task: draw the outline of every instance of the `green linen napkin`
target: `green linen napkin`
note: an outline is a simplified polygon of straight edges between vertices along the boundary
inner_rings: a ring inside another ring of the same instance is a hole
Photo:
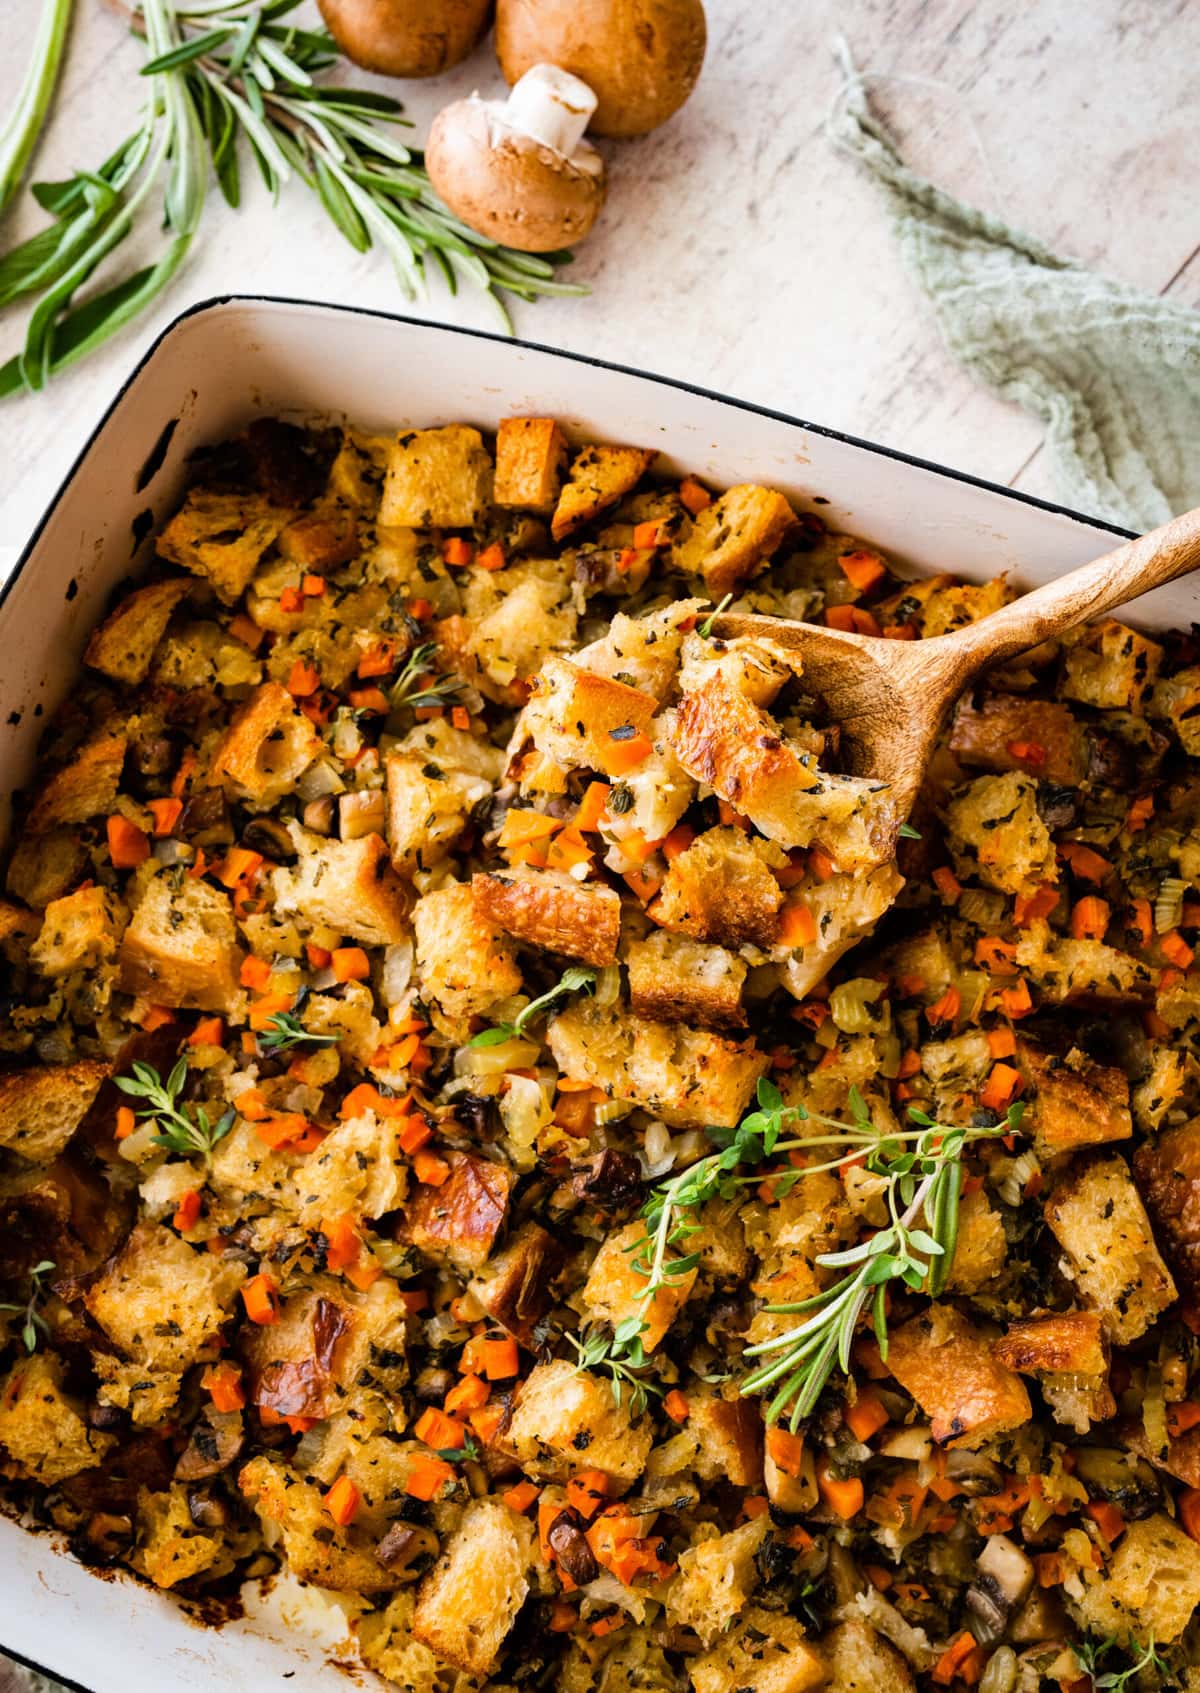
[[[931,302],[950,350],[961,363],[1005,398],[1016,402],[1045,422],[1064,502],[1115,524],[1143,530],[1200,503],[1200,314],[1103,277],[1050,252],[1028,234],[955,199],[906,167],[891,136],[871,111],[864,77],[840,45],[845,82],[828,122],[831,140],[868,170],[887,197],[900,250],[908,268]]]

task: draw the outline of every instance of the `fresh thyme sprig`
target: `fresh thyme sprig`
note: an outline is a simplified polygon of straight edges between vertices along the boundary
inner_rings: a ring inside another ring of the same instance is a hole
[[[214,1124],[202,1106],[192,1107],[193,1115],[179,1105],[179,1098],[187,1078],[187,1060],[181,1057],[165,1081],[153,1067],[139,1062],[133,1063],[133,1077],[114,1077],[118,1088],[127,1095],[147,1102],[136,1113],[145,1121],[155,1121],[159,1131],[153,1138],[153,1143],[185,1158],[201,1157],[210,1169],[214,1147],[231,1131],[236,1119],[236,1112],[230,1107]]]
[[[492,303],[505,330],[511,327],[499,293],[530,299],[540,294],[579,294],[587,289],[554,280],[569,254],[529,255],[498,245],[459,222],[434,194],[419,153],[402,145],[393,134],[403,108],[388,95],[315,81],[341,57],[332,36],[286,22],[301,0],[132,0],[123,8],[150,55],[140,73],[151,82],[138,127],[101,165],[62,182],[36,184],[32,193],[53,222],[0,259],[0,306],[22,297],[35,299],[22,352],[0,369],[0,396],[37,388],[108,339],[164,291],[184,261],[200,224],[212,178],[231,207],[239,205],[241,161],[252,157],[273,196],[294,176],[315,195],[345,239],[360,254],[375,246],[391,259],[402,291],[414,298],[434,272],[454,291],[460,279],[470,280]],[[34,94],[25,121],[18,124],[15,163],[23,163],[40,127],[61,44],[58,31],[42,30],[27,83]],[[75,303],[75,298],[130,234],[160,227],[164,237],[152,263]]]
[[[580,1337],[568,1332],[565,1337],[577,1355],[577,1370],[602,1370],[610,1376],[614,1400],[620,1407],[628,1391],[630,1412],[634,1416],[641,1416],[647,1408],[650,1395],[661,1396],[663,1390],[655,1381],[641,1373],[650,1366],[640,1337],[646,1325],[636,1316],[619,1324],[611,1336],[605,1328],[591,1328]]]
[[[596,978],[595,970],[580,966],[569,967],[555,986],[523,1008],[513,1022],[495,1025],[476,1034],[467,1044],[472,1047],[486,1047],[499,1044],[509,1039],[520,1038],[531,1021],[561,998],[579,991],[592,992]]]
[[[908,1110],[912,1128],[884,1134],[876,1129],[857,1087],[848,1093],[852,1124],[785,1103],[776,1085],[763,1078],[757,1088],[757,1110],[747,1115],[722,1148],[654,1189],[642,1210],[647,1232],[629,1248],[633,1266],[646,1280],[637,1298],[645,1305],[660,1291],[698,1267],[700,1255],[686,1251],[687,1242],[700,1228],[698,1213],[713,1198],[731,1198],[745,1186],[763,1181],[762,1166],[778,1152],[844,1148],[823,1162],[770,1171],[769,1180],[778,1198],[807,1176],[840,1168],[864,1158],[868,1171],[885,1178],[890,1224],[847,1252],[821,1255],[815,1263],[850,1272],[815,1298],[793,1305],[768,1306],[769,1311],[806,1315],[801,1325],[747,1350],[747,1356],[772,1356],[740,1381],[740,1392],[750,1394],[780,1383],[766,1411],[768,1422],[789,1410],[793,1429],[811,1411],[837,1363],[846,1371],[858,1318],[870,1304],[881,1351],[886,1357],[885,1288],[894,1279],[936,1296],[944,1289],[957,1238],[962,1151],[971,1142],[1016,1131],[1023,1107],[1014,1105],[1001,1125],[966,1129],[938,1123],[914,1106]],[[608,1338],[603,1362],[610,1365],[630,1357],[630,1337],[639,1349],[646,1324],[632,1318]],[[830,1133],[782,1139],[787,1126],[803,1123],[825,1127]]]
[[[432,1449],[435,1456],[452,1464],[478,1460],[482,1454],[472,1435],[468,1431],[462,1448]]]
[[[414,709],[444,705],[463,691],[465,684],[461,677],[450,675],[436,677],[431,681],[426,681],[438,650],[436,643],[426,642],[418,645],[411,651],[403,667],[390,687],[388,697],[393,709],[405,706]]]
[[[1152,1633],[1145,1644],[1132,1638],[1123,1649],[1133,1661],[1123,1670],[1100,1670],[1101,1662],[1119,1643],[1114,1635],[1099,1643],[1085,1641],[1073,1644],[1074,1652],[1086,1674],[1090,1677],[1095,1693],[1123,1693],[1128,1683],[1140,1674],[1144,1669],[1151,1668],[1164,1680],[1175,1680],[1170,1666],[1156,1650],[1154,1638]]]
[[[339,1038],[338,1034],[323,1034],[310,1031],[301,1024],[294,1013],[274,1013],[269,1019],[267,1031],[258,1036],[258,1045],[263,1051],[280,1052],[302,1045],[321,1046],[336,1044]]]
[[[35,1353],[40,1335],[50,1336],[49,1325],[37,1306],[46,1292],[42,1278],[57,1267],[52,1260],[42,1260],[31,1269],[29,1298],[24,1305],[5,1302],[0,1304],[0,1310],[20,1313],[23,1317],[21,1337],[28,1354]]]
[[[712,636],[715,619],[728,607],[734,597],[732,593],[727,593],[698,627],[697,632],[701,638],[708,639]]]

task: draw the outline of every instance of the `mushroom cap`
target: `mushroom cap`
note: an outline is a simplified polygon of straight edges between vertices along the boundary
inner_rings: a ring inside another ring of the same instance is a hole
[[[589,147],[585,153],[592,170],[498,121],[496,109],[472,97],[449,105],[434,119],[425,150],[425,163],[433,186],[455,215],[477,232],[526,252],[550,252],[582,241],[590,231],[603,204],[606,188],[603,164]]]
[[[339,46],[354,63],[368,70],[399,77],[427,77],[437,75],[466,58],[490,24],[494,0],[318,0],[320,12]]]
[[[665,122],[688,98],[700,74],[706,46],[706,22],[702,0],[497,0],[496,49],[503,74],[511,85],[535,63],[550,62],[578,76],[594,89],[599,102],[589,127],[593,133],[616,138],[643,135]]]

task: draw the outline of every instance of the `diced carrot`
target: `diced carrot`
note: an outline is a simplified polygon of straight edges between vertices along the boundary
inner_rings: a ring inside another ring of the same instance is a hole
[[[448,566],[461,567],[470,564],[474,555],[474,549],[471,543],[458,536],[451,536],[444,541],[442,547],[443,560]]]
[[[297,587],[290,586],[283,589],[280,595],[278,603],[281,612],[290,615],[300,612],[303,608],[303,595]]]
[[[826,608],[825,621],[827,626],[842,631],[878,637],[881,633],[878,622],[870,612],[856,605],[839,605]]]
[[[885,1488],[874,1494],[867,1507],[867,1513],[870,1519],[881,1526],[906,1529],[916,1524],[926,1501],[929,1489],[917,1479],[915,1472],[898,1474]]]
[[[1048,1552],[1034,1555],[1033,1559],[1038,1587],[1048,1588],[1060,1585],[1073,1568],[1066,1554],[1059,1552]]]
[[[643,904],[654,898],[660,889],[662,883],[639,869],[627,873],[623,878],[626,884]]]
[[[843,1416],[845,1422],[857,1440],[865,1444],[889,1422],[889,1415],[877,1393],[869,1389],[859,1391],[855,1403],[845,1408]]]
[[[1022,977],[1014,986],[1001,990],[999,997],[1000,1006],[1010,1019],[1017,1020],[1031,1013],[1033,1006],[1027,981]]]
[[[1088,1503],[1085,1507],[1085,1512],[1096,1524],[1105,1540],[1111,1547],[1126,1529],[1125,1517],[1117,1506],[1106,1501],[1096,1500]]]
[[[228,850],[220,868],[217,872],[217,879],[226,887],[231,889],[244,882],[251,880],[264,865],[263,854],[238,846],[233,846]]]
[[[451,709],[451,722],[453,727],[464,732],[469,732],[471,727],[470,713],[465,706],[455,705]]]
[[[573,828],[579,832],[594,832],[598,829],[612,791],[610,785],[599,782],[590,782],[573,821]]]
[[[589,862],[592,857],[592,849],[572,822],[550,839],[546,856],[546,864],[549,869],[569,872],[576,865]]]
[[[886,575],[886,567],[878,555],[864,550],[858,550],[839,556],[838,563],[847,580],[861,593],[867,592]]]
[[[488,1381],[498,1381],[511,1379],[519,1373],[519,1355],[516,1341],[509,1337],[497,1339],[489,1339],[485,1341],[483,1349],[484,1373]]]
[[[266,632],[261,628],[245,613],[238,613],[228,622],[228,631],[234,638],[249,648],[252,652],[256,651],[264,638]]]
[[[1007,1064],[1000,1061],[994,1065],[984,1088],[979,1095],[980,1104],[987,1109],[995,1111],[1005,1111],[1022,1084],[1019,1072]]]
[[[628,726],[632,732],[610,731],[608,740],[600,754],[602,766],[606,775],[617,776],[625,774],[641,765],[654,749],[652,743],[647,735]]]
[[[882,636],[887,639],[908,641],[917,639],[919,632],[916,625],[910,621],[886,626],[881,631]]]
[[[863,1563],[861,1567],[863,1572],[878,1591],[885,1592],[893,1586],[895,1578],[891,1572],[884,1567],[876,1564]]]
[[[611,1486],[607,1473],[594,1469],[585,1469],[570,1480],[567,1486],[567,1503],[590,1521],[604,1505],[611,1491]]]
[[[778,1424],[767,1429],[765,1439],[766,1451],[778,1469],[788,1476],[795,1477],[801,1475],[805,1444],[803,1436],[791,1432]]]
[[[850,1521],[864,1508],[864,1488],[862,1480],[858,1477],[841,1479],[834,1477],[830,1472],[827,1459],[823,1457],[818,1460],[816,1475],[820,1496],[827,1507],[844,1520]]]
[[[998,1027],[988,1031],[987,1036],[990,1055],[995,1060],[1014,1056],[1016,1051],[1016,1039],[1013,1030],[1007,1027]]]
[[[243,1284],[241,1292],[247,1315],[254,1323],[266,1326],[278,1321],[278,1286],[266,1272],[261,1272]]]
[[[201,1385],[210,1395],[215,1410],[219,1413],[230,1413],[245,1407],[245,1397],[241,1380],[241,1370],[231,1362],[227,1361],[207,1366],[201,1377]]]
[[[962,1631],[936,1662],[931,1671],[931,1679],[940,1685],[949,1686],[955,1679],[960,1677],[965,1662],[977,1648],[976,1638],[967,1631]]]
[[[332,953],[331,964],[335,980],[339,982],[355,981],[368,979],[370,974],[370,964],[366,952],[359,946],[336,948]]]
[[[1107,901],[1091,894],[1077,900],[1071,910],[1070,929],[1073,938],[1080,940],[1087,939],[1102,940],[1107,930],[1112,910]]]
[[[286,685],[287,691],[297,698],[305,698],[317,692],[321,685],[321,678],[315,666],[302,659],[297,659],[292,665]]]
[[[468,1420],[472,1431],[482,1445],[490,1445],[496,1438],[508,1415],[505,1404],[493,1401],[469,1413]]]
[[[1053,911],[1059,900],[1059,893],[1057,889],[1047,885],[1038,887],[1032,895],[1016,895],[1014,902],[1013,921],[1016,926],[1022,927],[1046,917]]]
[[[778,924],[775,938],[778,945],[793,948],[809,946],[817,940],[817,926],[811,911],[803,901],[793,899],[783,906],[778,917]]]
[[[1200,1488],[1186,1488],[1176,1495],[1180,1518],[1185,1531],[1195,1542],[1200,1543]]]
[[[317,971],[327,968],[331,964],[333,953],[329,950],[311,943],[306,943],[305,950],[307,961],[311,969]]]
[[[377,715],[385,715],[390,709],[389,701],[381,689],[374,687],[365,689],[351,690],[349,694],[350,704],[357,710]]]
[[[414,1116],[407,1119],[397,1133],[397,1141],[401,1149],[406,1155],[411,1156],[417,1152],[432,1138],[433,1132],[432,1127],[423,1117]]]
[[[819,881],[823,883],[829,881],[836,872],[834,861],[824,848],[814,845],[808,849],[808,867]]]
[[[346,1267],[344,1274],[346,1278],[358,1291],[365,1292],[379,1279],[383,1272],[382,1266],[369,1256],[363,1256],[353,1264]]]
[[[540,1490],[535,1484],[527,1480],[523,1480],[505,1491],[501,1496],[502,1500],[511,1509],[518,1512],[524,1512],[539,1498]]]
[[[1172,1439],[1176,1439],[1200,1423],[1200,1404],[1188,1401],[1168,1406],[1167,1413],[1168,1431]]]
[[[563,820],[525,809],[511,809],[506,813],[498,839],[498,844],[502,850],[548,837],[564,826]]]
[[[1046,749],[1041,743],[1031,740],[1015,740],[1008,743],[1007,750],[1014,760],[1031,765],[1037,768],[1045,764],[1047,757]]]
[[[134,1132],[136,1125],[136,1119],[132,1107],[121,1105],[117,1107],[116,1118],[116,1124],[113,1137],[118,1140],[123,1140],[127,1138]]]
[[[272,1025],[272,1020],[280,1014],[290,1010],[294,1002],[294,997],[291,993],[282,990],[261,995],[253,1004],[248,1015],[249,1028],[258,1031],[269,1029]]]
[[[323,1504],[330,1515],[339,1526],[346,1527],[352,1523],[357,1513],[361,1497],[359,1489],[349,1477],[340,1475],[323,1497]]]
[[[144,1032],[149,1033],[172,1022],[175,1014],[167,1007],[151,1004],[140,1019],[140,1026]]]
[[[114,867],[119,869],[134,868],[150,855],[150,842],[144,832],[122,815],[114,814],[106,820],[106,832],[109,855]]]
[[[1073,875],[1082,880],[1101,884],[1110,871],[1109,863],[1098,853],[1081,843],[1068,842],[1058,845],[1056,850],[1059,857],[1067,863]]]
[[[897,1070],[897,1079],[906,1079],[919,1073],[921,1069],[921,1057],[919,1051],[913,1048],[908,1048],[901,1056]]]
[[[353,1214],[343,1214],[335,1218],[322,1220],[321,1231],[327,1241],[326,1266],[332,1272],[343,1270],[357,1259],[361,1250],[361,1241]]]
[[[256,1087],[248,1087],[237,1095],[234,1102],[236,1109],[245,1120],[252,1122],[264,1121],[270,1114],[269,1107],[261,1090]]]
[[[466,1439],[466,1430],[463,1424],[435,1407],[426,1408],[413,1427],[414,1436],[425,1444],[438,1450],[459,1449],[464,1447]]]
[[[954,1022],[958,1017],[961,1007],[961,996],[958,988],[952,985],[935,1001],[925,1008],[925,1015],[930,1026]]]
[[[172,1222],[176,1230],[184,1232],[194,1227],[200,1216],[202,1208],[201,1194],[196,1190],[190,1189],[181,1195]]]
[[[380,638],[372,643],[365,651],[360,659],[356,668],[359,677],[368,679],[389,674],[395,668],[396,658],[396,642],[388,638]]]
[[[622,575],[626,574],[631,570],[638,560],[638,552],[632,547],[619,549],[615,561],[615,567],[618,573]]]
[[[150,799],[147,806],[155,818],[153,832],[156,838],[169,837],[173,832],[183,812],[183,800],[177,797]]]
[[[679,484],[679,498],[685,509],[694,516],[712,504],[713,496],[695,478],[688,476]]]
[[[490,1394],[489,1384],[476,1375],[469,1374],[464,1376],[447,1392],[444,1402],[444,1408],[447,1414],[454,1416],[477,1409],[486,1403]]]
[[[451,1166],[442,1157],[424,1150],[420,1150],[415,1156],[413,1162],[414,1173],[418,1181],[426,1185],[440,1187],[450,1178]]]
[[[549,1630],[553,1632],[566,1633],[574,1629],[579,1621],[579,1613],[576,1606],[559,1597],[552,1605],[548,1623]]]
[[[446,1484],[454,1479],[455,1470],[449,1462],[429,1455],[419,1454],[411,1461],[404,1490],[409,1496],[429,1502],[436,1498]]]
[[[506,556],[504,546],[499,542],[493,542],[479,552],[476,562],[482,569],[489,571],[497,571],[503,569],[506,563]]]
[[[954,904],[962,893],[962,886],[955,874],[948,866],[940,866],[932,872],[931,879],[941,895],[943,902],[947,904]]]
[[[213,1016],[199,1019],[187,1039],[187,1044],[193,1046],[209,1045],[218,1046],[223,1045],[224,1033],[224,1023],[220,1017]]]
[[[326,583],[324,577],[314,573],[307,573],[302,577],[301,586],[301,593],[306,598],[322,597],[326,591]]]
[[[596,1618],[589,1623],[589,1632],[593,1637],[600,1638],[625,1626],[628,1620],[623,1612],[619,1610],[614,1610],[604,1615]]]
[[[686,1395],[676,1388],[671,1390],[664,1398],[663,1407],[668,1417],[674,1422],[680,1424],[686,1421],[690,1414],[690,1409]]]
[[[1143,795],[1134,800],[1127,811],[1124,826],[1127,833],[1136,833],[1146,826],[1153,814],[1155,803],[1153,795]]]
[[[1182,937],[1177,930],[1173,930],[1159,937],[1159,947],[1164,956],[1181,970],[1187,970],[1195,956],[1195,951]]]
[[[660,526],[657,520],[649,520],[634,525],[632,540],[633,547],[637,550],[652,550],[659,545]]]
[[[977,940],[974,951],[974,962],[993,975],[1007,977],[1016,976],[1019,970],[1016,961],[1017,945],[994,935],[984,935]]]

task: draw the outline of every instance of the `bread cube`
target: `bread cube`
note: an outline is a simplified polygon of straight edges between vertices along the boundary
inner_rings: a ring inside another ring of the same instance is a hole
[[[565,770],[583,767],[606,772],[615,746],[624,738],[648,732],[657,708],[656,699],[637,688],[581,668],[577,663],[556,656],[546,660],[536,678],[533,694],[521,717],[513,743],[519,745],[523,734],[531,738],[538,751]]]
[[[1102,709],[1139,710],[1157,678],[1163,655],[1161,645],[1110,619],[1104,619],[1079,632],[1066,651],[1063,671],[1058,690],[1060,697]]]
[[[687,576],[702,576],[708,594],[717,601],[759,572],[797,528],[797,518],[787,499],[777,491],[753,484],[740,484],[730,488],[696,516],[688,532],[672,548],[672,566]]]
[[[1200,667],[1191,666],[1177,671],[1172,677],[1161,679],[1156,686],[1149,707],[1154,716],[1167,718],[1185,751],[1193,758],[1200,753]]]
[[[252,579],[260,561],[289,519],[289,509],[275,505],[262,495],[243,492],[225,492],[197,487],[190,489],[181,508],[160,533],[155,544],[159,556],[208,580],[224,605],[234,604]]]
[[[1067,1256],[1063,1268],[1074,1281],[1085,1304],[1099,1313],[1112,1340],[1121,1345],[1140,1337],[1177,1297],[1176,1286],[1159,1252],[1144,1205],[1124,1160],[1116,1155],[1073,1164],[1045,1206],[1046,1221]]]
[[[760,1406],[753,1400],[738,1396],[735,1388],[731,1397],[726,1397],[721,1385],[690,1384],[687,1391],[689,1413],[685,1431],[696,1440],[698,1449],[691,1466],[700,1480],[711,1482],[723,1479],[735,1486],[754,1489],[761,1487],[763,1475],[763,1427]]]
[[[1037,808],[1037,784],[1025,774],[1010,772],[1003,775],[979,777],[948,806],[949,845],[961,874],[977,873],[988,886],[1009,894],[1030,894],[1039,885],[1057,882],[1058,872],[1054,844]]]
[[[1145,1133],[1154,1133],[1172,1116],[1193,1111],[1200,1102],[1200,1067],[1192,1053],[1160,1046],[1152,1052],[1149,1074],[1133,1089],[1131,1100],[1133,1115],[1138,1127]]]
[[[591,445],[583,447],[570,465],[568,479],[559,496],[554,510],[551,527],[554,541],[562,541],[612,507],[638,483],[657,457],[656,451],[623,446]]]
[[[50,1487],[82,1472],[96,1467],[115,1443],[115,1436],[88,1427],[82,1405],[63,1389],[63,1363],[55,1353],[40,1351],[18,1358],[0,1385],[0,1448],[20,1476]]]
[[[825,1666],[816,1649],[806,1641],[802,1625],[786,1613],[749,1605],[744,1608],[729,1634],[706,1652],[687,1661],[693,1693],[739,1693],[751,1687],[755,1693],[806,1693],[826,1680]]]
[[[287,1570],[295,1579],[339,1592],[355,1594],[390,1592],[412,1577],[403,1569],[389,1570],[376,1558],[374,1541],[353,1524],[345,1528],[333,1523],[323,1503],[323,1486],[315,1478],[302,1475],[278,1458],[260,1454],[249,1461],[238,1474],[238,1488],[261,1520],[278,1531]]]
[[[946,1283],[949,1293],[976,1293],[1004,1269],[1007,1251],[1004,1227],[999,1213],[992,1207],[985,1191],[978,1190],[964,1195],[960,1203],[958,1231],[954,1254]]]
[[[456,1038],[466,1033],[471,1017],[484,1014],[492,1005],[521,991],[522,980],[512,941],[478,909],[470,884],[453,882],[420,897],[411,917],[416,940],[417,976],[422,999],[430,1005],[436,1024]]]
[[[122,939],[117,955],[120,991],[136,996],[145,995],[158,1005],[229,1013],[238,1007],[242,997],[239,975],[242,958],[229,897],[203,880],[162,871],[150,880]]]
[[[121,1250],[86,1289],[82,1297],[92,1317],[125,1357],[156,1370],[180,1372],[195,1362],[215,1357],[221,1329],[231,1313],[234,1297],[248,1273],[242,1263],[193,1249],[168,1227],[144,1221],[139,1223]]]
[[[1041,1004],[1087,1003],[1144,1005],[1153,1000],[1156,973],[1139,959],[1100,941],[1059,936],[1044,922],[1033,922],[1018,932],[1016,963],[1034,984]]]
[[[137,1544],[130,1560],[132,1567],[160,1589],[168,1590],[221,1564],[233,1565],[222,1532],[210,1533],[198,1529],[189,1511],[189,1489],[184,1483],[176,1483],[163,1491],[153,1491],[143,1486],[137,1490]]]
[[[802,999],[827,975],[833,964],[863,936],[871,932],[877,922],[892,905],[905,881],[892,861],[861,874],[836,873],[823,882],[807,876],[794,893],[810,911],[816,931],[816,940],[787,950],[777,941],[772,953],[783,961],[782,984],[796,999]]]
[[[349,1214],[374,1220],[402,1205],[407,1189],[408,1162],[397,1141],[395,1119],[377,1120],[373,1112],[368,1112],[338,1124],[305,1160],[296,1177],[298,1204],[295,1212],[302,1227],[317,1229],[324,1221]]]
[[[566,1482],[581,1465],[601,1470],[624,1490],[641,1475],[653,1439],[648,1419],[632,1422],[626,1394],[618,1405],[609,1381],[561,1359],[536,1365],[522,1385],[504,1443],[525,1470],[539,1479]]]
[[[707,944],[658,929],[644,939],[631,941],[625,950],[631,1009],[636,1015],[657,1022],[684,1022],[718,1030],[744,1027],[746,1016],[740,999],[748,967],[743,960],[721,946]]]
[[[465,828],[475,806],[487,801],[493,790],[489,780],[462,770],[445,768],[437,762],[409,751],[391,755],[386,761],[387,835],[393,866],[402,873],[427,870],[446,857]]]
[[[1025,1424],[1033,1416],[1029,1396],[1020,1378],[997,1357],[990,1342],[952,1306],[935,1304],[891,1333],[887,1367],[930,1420],[932,1436],[937,1445],[975,1449]]]
[[[700,1540],[680,1555],[677,1574],[671,1581],[665,1596],[666,1615],[671,1622],[693,1631],[707,1648],[724,1635],[747,1604],[760,1580],[755,1557],[769,1529],[769,1519],[762,1515],[726,1533]]]
[[[967,694],[958,701],[949,738],[949,749],[964,766],[999,773],[1014,771],[1030,772],[1060,786],[1078,787],[1087,775],[1087,746],[1082,728],[1066,705],[1011,694],[985,693],[976,702]]]
[[[551,1308],[555,1299],[554,1284],[567,1262],[567,1249],[538,1224],[527,1222],[517,1229],[503,1247],[490,1258],[470,1284],[470,1291],[493,1321],[527,1347],[533,1344],[535,1326]]]
[[[605,634],[576,653],[576,661],[581,668],[631,685],[653,696],[660,705],[665,703],[674,685],[679,668],[684,636],[681,626],[704,613],[707,602],[700,599],[672,600],[669,605],[636,617],[619,611],[614,615]]]
[[[1063,1375],[1102,1378],[1108,1374],[1109,1350],[1099,1314],[1089,1311],[1059,1312],[1013,1320],[1004,1336],[993,1344],[994,1355],[1010,1368],[1024,1374],[1047,1376]]]
[[[42,788],[26,819],[26,828],[33,834],[42,835],[57,825],[82,823],[99,814],[110,812],[117,796],[128,743],[124,735],[102,735],[85,744],[75,754],[71,762],[57,770]]]
[[[310,512],[288,524],[278,536],[278,548],[282,557],[305,572],[325,574],[352,560],[360,550],[358,526],[354,513],[335,505]]]
[[[1016,1064],[1026,1084],[1027,1107],[1021,1126],[1034,1137],[1034,1149],[1043,1160],[1084,1147],[1129,1139],[1132,1134],[1128,1078],[1123,1070],[1094,1063],[1074,1048],[1063,1059],[1027,1040],[1017,1040]]]
[[[387,436],[367,434],[350,428],[343,428],[339,449],[329,473],[327,492],[329,496],[357,511],[373,516],[378,510],[382,489],[393,441]]]
[[[145,680],[155,652],[176,606],[189,593],[191,584],[184,580],[173,579],[153,583],[137,589],[123,599],[91,635],[85,654],[85,662],[114,680],[132,686]]]
[[[220,782],[233,797],[257,810],[268,810],[293,789],[306,768],[323,749],[323,743],[310,721],[298,710],[291,694],[277,681],[260,685],[237,711],[213,753],[209,773],[214,785]]]
[[[496,443],[495,504],[503,508],[527,510],[549,516],[558,501],[567,454],[566,440],[556,421],[549,418],[510,418],[500,422]]]
[[[1200,1116],[1168,1129],[1139,1146],[1133,1157],[1133,1177],[1183,1293],[1193,1301],[1200,1297]]]
[[[1158,1644],[1168,1644],[1180,1638],[1200,1603],[1200,1548],[1169,1516],[1161,1513],[1128,1524],[1109,1562],[1076,1603],[1083,1623],[1096,1637],[1114,1637],[1122,1645],[1152,1639]]]
[[[783,855],[772,845],[729,825],[705,831],[672,860],[654,906],[654,920],[664,928],[733,949],[748,943],[768,951],[774,944],[784,894],[772,871],[786,863]]]
[[[128,920],[128,914],[114,894],[96,884],[51,902],[46,908],[40,930],[30,950],[30,959],[44,975],[57,976],[79,969],[98,969],[112,960]]]
[[[439,1187],[419,1183],[408,1202],[402,1227],[405,1238],[429,1259],[452,1266],[467,1275],[479,1270],[487,1260],[504,1223],[515,1175],[508,1166],[472,1153],[450,1152],[446,1160],[450,1165],[450,1176]]]
[[[483,517],[492,498],[493,466],[478,430],[468,426],[452,425],[399,434],[390,450],[379,516],[381,525],[421,528],[437,527],[464,528],[477,524]]]
[[[554,1017],[545,1036],[561,1072],[601,1088],[607,1096],[643,1106],[674,1127],[734,1127],[740,1120],[770,1059],[751,1040],[736,1042],[705,1031],[650,1022],[586,1001],[577,1003]]]
[[[643,1297],[647,1286],[646,1276],[634,1266],[650,1250],[643,1222],[635,1221],[605,1239],[592,1264],[582,1294],[586,1317],[589,1322],[606,1322],[613,1328],[636,1316],[644,1326],[641,1338],[646,1353],[652,1352],[668,1332],[674,1320],[687,1301],[696,1282],[698,1269],[694,1268],[671,1279],[648,1300]]]
[[[821,1641],[820,1650],[826,1666],[830,1693],[915,1693],[916,1683],[912,1670],[899,1650],[860,1617],[851,1615],[832,1629]]]
[[[445,1660],[471,1675],[486,1676],[494,1666],[505,1640],[530,1589],[529,1576],[534,1559],[533,1528],[527,1519],[496,1499],[475,1499],[467,1508],[458,1527],[448,1541],[436,1566],[422,1581],[411,1626],[414,1637],[436,1651]]]
[[[465,649],[468,662],[454,666],[475,678],[482,692],[503,704],[520,704],[525,697],[521,685],[536,673],[551,653],[569,650],[575,642],[579,613],[570,597],[564,561],[529,560],[498,573],[480,572],[475,582],[468,584],[465,607],[468,630]]]
[[[392,869],[386,844],[378,833],[370,832],[352,840],[326,842],[302,853],[293,869],[277,869],[273,876],[277,910],[295,913],[312,925],[322,925],[370,946],[390,946],[408,937],[412,890]]]
[[[615,963],[620,927],[620,898],[607,884],[581,882],[564,872],[523,867],[510,871],[476,874],[471,884],[475,902],[485,921],[496,925],[517,940],[599,967]]]
[[[85,1059],[61,1066],[37,1066],[0,1073],[0,1146],[35,1164],[52,1163],[64,1149],[90,1107],[103,1081],[111,1074],[111,1064]]]

